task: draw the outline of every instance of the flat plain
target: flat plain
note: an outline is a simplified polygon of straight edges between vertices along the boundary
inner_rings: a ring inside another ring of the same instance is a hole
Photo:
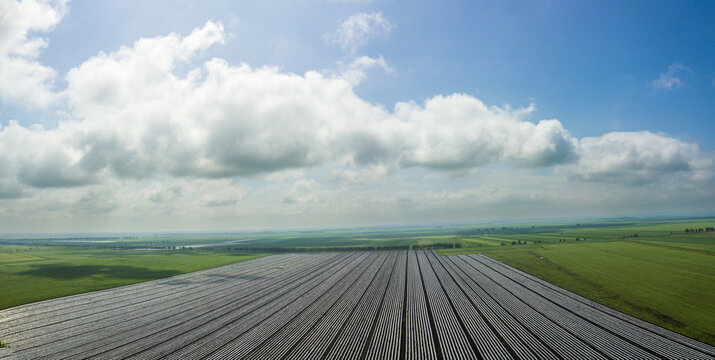
[[[601,304],[715,346],[715,232],[705,230],[715,225],[715,217],[709,215],[696,217],[615,218],[611,219],[490,223],[324,230],[242,233],[80,234],[0,235],[0,309],[43,300],[153,280],[242,261],[267,254],[363,250],[436,249],[442,254],[483,254]],[[685,231],[698,228],[704,231]]]
[[[431,251],[366,252],[305,254],[282,254],[144,283],[24,305],[0,311],[0,337],[10,348],[1,352],[6,358],[27,359],[55,358],[218,359],[230,358],[263,359],[479,359],[639,358],[710,359],[715,355],[713,347],[612,310],[482,255],[440,256]]]
[[[229,251],[221,252],[196,250],[186,251],[153,251],[98,249],[82,247],[70,248],[39,246],[0,246],[0,309],[43,300],[120,286],[177,275],[255,258],[266,255],[262,253],[239,251]]]
[[[481,253],[556,285],[617,310],[710,344],[715,344],[715,232],[684,233],[685,228],[707,228],[714,223],[684,223],[677,222],[670,224],[658,223],[606,228],[569,229],[565,234],[557,233],[549,235],[568,240],[562,243],[544,242],[537,244],[530,243],[539,237],[531,237],[529,245],[478,247],[438,250],[443,255],[456,254]],[[527,241],[528,235],[519,234],[503,238]]]

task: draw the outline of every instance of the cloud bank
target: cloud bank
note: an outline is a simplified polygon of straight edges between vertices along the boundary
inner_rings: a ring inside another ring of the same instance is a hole
[[[713,155],[701,152],[697,145],[652,132],[614,132],[595,137],[576,138],[557,119],[532,120],[535,107],[490,106],[468,94],[437,95],[422,101],[399,102],[390,108],[363,100],[353,90],[373,66],[392,71],[383,58],[359,57],[336,72],[286,73],[275,67],[253,67],[212,58],[195,67],[191,61],[213,46],[224,43],[227,37],[222,23],[210,21],[186,35],[174,34],[143,39],[108,53],[100,53],[68,71],[64,78],[68,87],[57,92],[51,89],[57,72],[35,60],[47,41],[30,35],[51,29],[65,13],[65,2],[43,3],[29,1],[21,4],[3,2],[3,14],[24,20],[3,21],[0,42],[0,70],[7,64],[26,70],[0,71],[0,95],[4,101],[40,107],[59,102],[68,115],[56,127],[22,126],[15,120],[0,128],[0,199],[30,198],[53,189],[65,189],[81,204],[90,202],[109,212],[118,207],[106,187],[122,188],[132,184],[163,184],[146,187],[142,196],[155,206],[193,195],[195,205],[216,211],[237,206],[250,191],[235,188],[237,180],[261,179],[262,191],[282,193],[274,201],[292,206],[346,197],[348,187],[381,182],[387,175],[403,179],[410,174],[469,174],[496,167],[507,167],[520,174],[551,172],[551,178],[562,182],[616,184],[627,187],[642,186],[671,178],[693,184],[713,183]],[[355,15],[344,22],[330,40],[353,52],[372,35],[391,31],[392,25],[379,13]],[[495,194],[487,188],[432,193],[426,200],[454,199],[472,195],[511,201],[518,192]],[[305,172],[330,172],[329,181],[344,184],[328,191],[313,179],[302,178],[272,190],[270,177],[295,179]],[[207,190],[209,181],[233,190],[226,196]],[[186,181],[200,185],[206,192],[186,191]],[[105,190],[84,193],[72,192],[99,187]],[[11,85],[19,81],[25,84],[19,90]],[[167,204],[164,211],[180,211]],[[179,75],[178,66],[190,70]],[[398,202],[412,198],[404,194]]]
[[[59,187],[83,186],[110,176],[139,179],[160,176],[211,178],[249,176],[291,169],[338,165],[350,166],[382,165],[396,168],[419,167],[441,171],[467,170],[499,162],[522,168],[562,166],[584,180],[643,184],[673,172],[706,171],[712,167],[696,146],[664,135],[647,132],[620,132],[579,139],[570,134],[558,120],[527,121],[535,107],[517,108],[489,106],[467,94],[438,95],[421,102],[398,102],[392,110],[364,101],[353,92],[355,74],[336,78],[311,71],[299,76],[269,67],[253,68],[245,64],[235,66],[214,57],[182,77],[175,74],[176,64],[187,61],[199,52],[225,40],[223,25],[209,22],[184,37],[177,34],[139,40],[110,54],[100,53],[67,72],[67,88],[57,95],[66,100],[72,120],[65,120],[52,130],[37,125],[26,128],[14,121],[0,130],[0,161],[4,162],[3,180],[8,186]],[[384,64],[384,60],[361,57],[349,66],[353,69]]]

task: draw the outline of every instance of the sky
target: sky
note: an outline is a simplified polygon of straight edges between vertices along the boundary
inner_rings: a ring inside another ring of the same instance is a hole
[[[316,228],[682,211],[715,210],[715,3],[702,1],[347,1],[84,1],[0,0],[0,232],[153,231]]]

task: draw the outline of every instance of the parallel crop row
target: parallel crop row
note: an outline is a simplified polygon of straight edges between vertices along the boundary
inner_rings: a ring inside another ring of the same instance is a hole
[[[0,339],[12,349],[1,353],[19,359],[51,358],[216,359],[232,358],[261,359],[548,359],[667,358],[710,359],[715,358],[715,348],[620,313],[481,255],[442,257],[432,252],[406,251],[278,255],[145,283],[26,305],[0,311]]]

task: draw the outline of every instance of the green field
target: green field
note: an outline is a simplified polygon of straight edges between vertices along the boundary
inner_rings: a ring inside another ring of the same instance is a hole
[[[71,249],[52,247],[16,247],[5,246],[0,248],[0,309],[37,301],[167,277],[255,258],[267,254],[236,251],[221,252],[193,250],[181,251],[154,251],[110,250],[79,248]]]
[[[568,241],[564,243],[533,245],[448,249],[438,251],[443,255],[481,253],[583,296],[639,318],[711,344],[715,344],[715,231],[683,235],[683,224],[694,228],[712,226],[713,222],[703,223],[688,223],[676,222],[672,224],[643,224],[636,226],[623,226],[606,229],[578,230],[581,237],[592,238],[596,240]],[[516,238],[530,242],[530,238],[520,235],[504,239]],[[629,233],[639,233],[638,237],[623,237]]]

